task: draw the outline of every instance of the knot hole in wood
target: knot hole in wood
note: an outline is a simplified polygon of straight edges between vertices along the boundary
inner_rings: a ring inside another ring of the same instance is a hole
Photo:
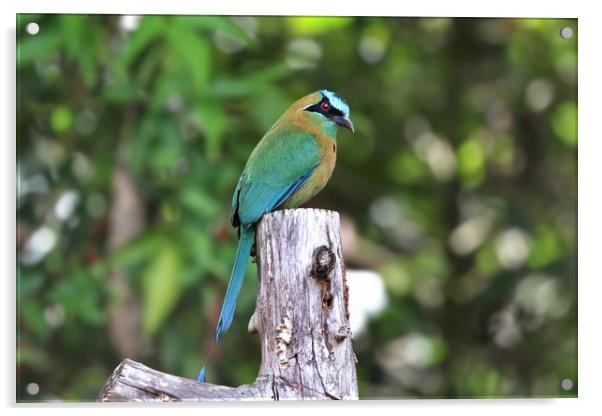
[[[319,283],[321,292],[322,304],[323,309],[331,309],[333,301],[333,296],[331,292],[331,283],[329,277],[330,272],[332,271],[336,263],[336,256],[328,246],[319,246],[314,252],[314,260],[311,274],[314,279]]]

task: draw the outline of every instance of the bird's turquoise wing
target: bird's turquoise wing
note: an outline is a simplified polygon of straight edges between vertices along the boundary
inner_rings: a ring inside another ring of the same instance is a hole
[[[264,213],[272,211],[280,205],[291,195],[302,187],[320,161],[320,153],[314,136],[309,133],[291,129],[280,129],[276,128],[269,131],[261,141],[251,155],[233,196],[232,207],[232,223],[236,225],[240,224],[249,225],[258,221]]]
[[[244,277],[248,259],[255,237],[253,224],[259,220],[264,213],[272,211],[285,202],[287,198],[301,188],[313,172],[320,161],[319,151],[315,139],[311,134],[288,130],[280,130],[276,128],[269,131],[260,142],[251,155],[235,191],[232,202],[232,223],[236,226],[241,226],[239,243],[233,269],[216,330],[216,340],[231,324],[233,317],[237,299]],[[204,369],[199,375],[199,380],[204,380]]]

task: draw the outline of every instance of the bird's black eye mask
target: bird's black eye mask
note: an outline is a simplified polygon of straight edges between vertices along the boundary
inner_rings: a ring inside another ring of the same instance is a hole
[[[315,112],[323,115],[328,118],[337,117],[344,117],[344,113],[335,107],[330,104],[328,98],[323,97],[321,101],[305,108],[305,111]]]

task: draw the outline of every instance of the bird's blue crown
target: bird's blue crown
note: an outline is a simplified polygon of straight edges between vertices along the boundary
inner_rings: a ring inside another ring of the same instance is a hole
[[[344,98],[337,94],[333,92],[329,91],[325,89],[322,89],[319,91],[322,96],[327,98],[331,105],[342,112],[345,117],[349,117],[349,107]]]

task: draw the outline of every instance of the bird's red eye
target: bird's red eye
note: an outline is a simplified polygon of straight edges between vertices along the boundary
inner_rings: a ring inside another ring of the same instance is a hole
[[[324,112],[328,112],[330,109],[330,104],[326,101],[325,101],[321,103],[321,110]]]

